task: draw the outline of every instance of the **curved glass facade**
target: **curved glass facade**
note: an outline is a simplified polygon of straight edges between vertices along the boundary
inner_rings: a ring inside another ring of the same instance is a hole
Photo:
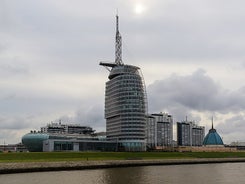
[[[119,32],[119,18],[117,14],[116,19],[116,36],[115,63],[106,63],[100,62],[100,65],[105,66],[110,72],[109,76],[109,80],[106,84],[105,99],[105,110],[106,126],[107,140],[112,141],[116,141],[118,146],[118,150],[127,151],[146,151],[146,94],[143,79],[140,72],[140,68],[136,66],[129,65],[125,65],[122,61],[122,43],[121,36]]]
[[[49,135],[48,134],[36,133],[29,133],[25,135],[22,138],[22,142],[27,148],[30,152],[42,152],[43,150],[43,141],[48,139],[49,137]]]
[[[107,139],[109,140],[118,141],[119,149],[122,148],[122,150],[131,151],[141,151],[145,150],[145,140],[146,134],[145,130],[146,126],[146,98],[145,87],[138,67],[130,65],[115,65],[110,72],[109,76],[109,80],[106,84],[105,101],[105,113],[106,123]]]

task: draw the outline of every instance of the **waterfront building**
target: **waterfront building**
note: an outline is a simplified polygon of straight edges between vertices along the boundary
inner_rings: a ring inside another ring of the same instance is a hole
[[[157,146],[157,138],[156,134],[157,130],[155,129],[157,129],[156,122],[154,117],[150,115],[147,116],[146,125],[146,135],[147,145],[147,149],[155,149]]]
[[[115,59],[115,63],[108,63],[100,62],[100,64],[108,69],[110,73],[108,79],[110,80],[106,82],[105,97],[105,113],[106,125],[107,141],[116,141],[118,144],[118,150],[125,151],[145,151],[146,147],[146,108],[147,110],[146,102],[147,104],[145,87],[142,74],[139,67],[131,65],[127,65],[122,62],[122,45],[121,36],[119,32],[119,28],[118,15],[116,17],[116,44]]]
[[[178,146],[202,146],[203,144],[203,140],[205,133],[205,127],[196,125],[194,122],[185,120],[187,121],[177,122],[177,142]]]
[[[94,133],[94,130],[90,127],[86,126],[82,126],[78,124],[62,124],[60,120],[59,123],[54,123],[52,122],[43,127],[41,127],[41,133],[49,133],[66,134],[90,134]]]
[[[199,126],[195,125],[192,129],[192,146],[202,146],[203,141],[205,133],[205,127],[201,126]]]
[[[238,150],[245,150],[245,142],[235,141],[237,142],[233,142],[228,146],[232,148],[236,148]]]
[[[172,146],[173,140],[173,120],[172,116],[166,113],[155,113],[157,114],[152,114],[147,117],[147,147],[151,149],[153,149],[159,146],[166,147]]]
[[[106,141],[105,138],[101,138],[100,136],[94,135],[88,135],[68,134],[56,134],[48,133],[33,132],[27,134],[22,137],[22,142],[30,152],[38,152],[67,151],[116,151],[117,149],[117,143],[112,141]]]
[[[178,146],[191,146],[191,124],[187,122],[177,122],[177,142]]]
[[[27,148],[21,143],[17,143],[19,144],[8,144],[0,145],[0,152],[27,152]]]
[[[212,126],[208,133],[205,137],[203,141],[203,145],[206,146],[212,146],[216,147],[219,146],[223,147],[224,145],[224,144],[220,136],[217,132],[216,129],[213,128],[213,117],[212,119]]]
[[[94,133],[96,132],[90,127],[86,126],[82,126],[78,124],[63,124],[60,122],[58,123],[51,123],[44,127],[41,127],[41,131],[32,131],[26,134],[22,138],[22,142],[25,146],[30,152],[55,151],[117,151],[117,142],[109,141],[106,140],[105,132]]]

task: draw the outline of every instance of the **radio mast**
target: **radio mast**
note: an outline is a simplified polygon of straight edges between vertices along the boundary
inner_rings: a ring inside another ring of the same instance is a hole
[[[119,17],[120,16],[116,15],[116,38],[115,42],[116,40],[115,45],[115,63],[118,65],[123,65],[122,58],[122,38],[119,31]]]

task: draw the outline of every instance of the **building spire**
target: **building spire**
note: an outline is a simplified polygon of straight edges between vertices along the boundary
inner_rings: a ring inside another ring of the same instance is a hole
[[[214,129],[213,126],[213,115],[212,117],[212,128],[210,129]]]
[[[119,30],[119,17],[117,13],[116,18],[116,38],[115,42],[116,40],[115,47],[115,63],[118,65],[123,65],[122,58],[122,40]]]

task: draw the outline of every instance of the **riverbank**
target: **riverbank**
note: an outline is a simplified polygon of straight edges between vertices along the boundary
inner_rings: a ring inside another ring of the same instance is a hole
[[[9,153],[0,153],[0,163],[9,163],[14,162],[12,163],[21,162],[49,162],[72,161],[95,161],[116,160],[150,160],[159,159],[157,160],[166,159],[181,159],[212,158],[245,158],[245,152],[11,152]]]
[[[34,172],[55,171],[78,170],[89,169],[113,168],[118,167],[130,167],[143,166],[166,165],[173,165],[196,164],[201,164],[224,163],[245,162],[245,158],[202,158],[196,159],[165,159],[143,160],[121,160],[87,161],[71,161],[49,162],[28,162],[6,163],[0,163],[0,174],[22,173],[27,172]]]

